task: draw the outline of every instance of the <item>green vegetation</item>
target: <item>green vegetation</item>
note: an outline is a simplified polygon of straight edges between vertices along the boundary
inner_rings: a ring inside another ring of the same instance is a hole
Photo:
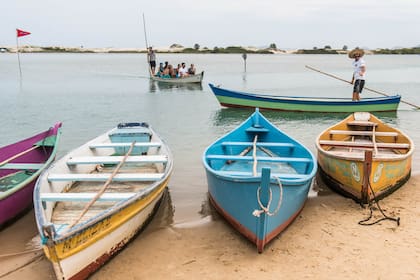
[[[372,52],[375,54],[420,54],[420,47],[415,47],[413,48],[409,48],[391,49],[378,49]]]
[[[295,53],[300,54],[338,54],[337,50],[334,50],[330,48],[325,48],[321,49],[316,48],[312,49],[300,49]]]

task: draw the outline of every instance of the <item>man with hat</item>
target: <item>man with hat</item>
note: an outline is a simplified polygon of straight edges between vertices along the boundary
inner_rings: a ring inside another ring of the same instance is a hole
[[[354,85],[353,92],[352,100],[355,101],[360,101],[360,95],[363,89],[365,82],[366,68],[366,64],[364,60],[362,58],[364,54],[364,52],[362,49],[356,48],[349,53],[349,58],[354,59],[353,63],[352,64],[354,68],[354,70],[351,83],[352,84]]]

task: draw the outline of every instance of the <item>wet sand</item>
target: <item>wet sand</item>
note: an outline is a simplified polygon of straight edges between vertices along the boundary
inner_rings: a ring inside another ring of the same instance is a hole
[[[302,212],[289,228],[271,242],[262,254],[258,254],[255,246],[240,235],[208,207],[208,216],[199,221],[186,224],[173,224],[167,226],[165,220],[172,210],[163,207],[145,231],[141,234],[120,253],[90,278],[93,279],[263,279],[420,279],[420,208],[417,204],[420,199],[420,172],[416,172],[403,187],[388,197],[380,201],[380,205],[388,216],[400,216],[401,224],[386,220],[371,226],[362,226],[357,223],[368,216],[369,212],[351,200],[319,188],[328,194],[311,198],[307,202]],[[33,232],[36,232],[32,211],[0,233],[1,254],[0,261],[0,279],[55,279],[50,263],[34,245]],[[16,256],[5,255],[35,249],[35,251]],[[374,211],[375,217],[381,217],[378,211]]]

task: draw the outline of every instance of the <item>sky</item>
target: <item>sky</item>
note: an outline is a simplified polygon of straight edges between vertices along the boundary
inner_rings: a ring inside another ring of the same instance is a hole
[[[16,28],[31,32],[31,36],[19,37],[19,45],[101,48],[142,48],[146,47],[143,19],[144,14],[148,45],[156,47],[168,47],[175,43],[187,47],[192,47],[196,44],[207,48],[234,46],[255,47],[265,47],[273,43],[280,49],[303,49],[321,48],[328,46],[335,49],[360,47],[368,49],[410,47],[420,46],[420,0],[355,0],[351,1],[331,0],[171,0],[121,0],[117,1],[101,0],[3,0],[0,9],[0,46],[16,46]]]

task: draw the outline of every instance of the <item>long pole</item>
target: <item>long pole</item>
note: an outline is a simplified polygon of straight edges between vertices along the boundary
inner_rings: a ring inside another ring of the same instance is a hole
[[[18,36],[16,36],[16,40],[17,52],[18,62],[19,68],[20,78],[22,78],[22,74],[20,61],[19,50],[18,40]]]
[[[307,65],[304,66],[309,69],[320,73],[331,77],[345,82],[351,84],[352,84],[350,81],[346,80],[332,74],[327,73],[312,67]],[[371,89],[367,87],[365,87],[363,88],[367,90],[376,93],[389,97],[389,95],[385,93]],[[414,104],[402,100],[400,101],[411,106],[415,107],[416,109],[420,109],[420,107]]]
[[[146,50],[148,49],[148,44],[147,37],[146,26],[144,12],[143,14],[143,20],[144,34],[145,38]]]

